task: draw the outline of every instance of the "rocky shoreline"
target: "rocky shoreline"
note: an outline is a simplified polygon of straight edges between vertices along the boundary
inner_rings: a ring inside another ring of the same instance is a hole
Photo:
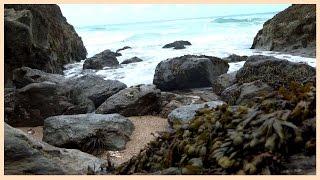
[[[57,5],[5,5],[5,49],[13,53],[5,57],[5,66],[8,70],[5,74],[5,131],[4,144],[5,174],[315,174],[316,122],[316,69],[304,63],[295,63],[273,57],[260,55],[248,56],[232,55],[224,59],[218,57],[202,55],[186,55],[161,61],[157,66],[154,75],[153,84],[142,84],[129,87],[118,80],[107,80],[97,75],[89,74],[79,77],[67,78],[60,74],[64,64],[84,59],[83,70],[89,69],[118,68],[124,64],[141,62],[140,57],[133,57],[120,64],[116,58],[132,47],[126,46],[115,51],[107,50],[86,59],[86,50],[80,38],[72,27],[66,21]],[[258,32],[252,47],[264,49],[272,42],[272,47],[267,50],[285,51],[294,46],[294,52],[307,52],[315,51],[313,31],[313,15],[307,16],[308,24],[299,25],[300,30],[305,33],[295,33],[295,39],[307,38],[307,46],[302,41],[277,44],[279,35],[273,35],[272,26],[283,16],[284,21],[292,21],[286,18],[289,13],[305,17],[306,10],[311,5],[293,5],[265,23],[263,30]],[[179,50],[192,45],[187,41],[176,41],[163,47]],[[245,61],[244,66],[236,72],[228,73],[229,62]],[[56,34],[63,31],[62,37],[68,40],[63,43]],[[27,40],[21,39],[24,32],[30,32]],[[112,153],[120,153],[124,156],[118,160]],[[21,31],[8,31],[14,27],[21,27]],[[46,23],[46,27],[38,26],[40,21]],[[284,26],[279,31],[285,31],[289,27]],[[23,51],[26,46],[33,51]],[[297,21],[305,21],[305,18],[297,18]]]

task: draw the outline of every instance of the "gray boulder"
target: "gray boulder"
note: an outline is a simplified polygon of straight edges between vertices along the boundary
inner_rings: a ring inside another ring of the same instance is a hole
[[[60,83],[64,81],[65,81],[65,79],[63,75],[47,73],[37,69],[32,69],[28,67],[22,67],[14,70],[13,71],[13,84],[14,84],[16,88],[21,88],[29,84],[34,83],[39,83],[44,81],[48,81],[56,83]]]
[[[82,96],[91,100],[94,104],[96,108],[100,106],[105,100],[114,94],[127,87],[126,84],[123,83],[117,80],[105,80],[101,77],[96,75],[83,75],[85,76],[70,79],[65,82],[62,86],[66,88],[65,91],[69,93],[74,94],[74,96]]]
[[[38,174],[47,175],[63,175],[67,174],[72,175],[76,175],[94,173],[101,173],[106,171],[108,167],[108,162],[86,153],[73,149],[58,148],[41,141],[38,141],[21,131],[10,126],[5,123],[4,126],[4,174],[9,175],[23,175],[30,174],[34,175]]]
[[[260,97],[269,93],[273,91],[273,88],[271,87],[267,84],[259,80],[248,83],[245,83],[241,85],[237,84],[235,84],[225,89],[221,94],[221,99],[226,102],[232,105],[239,105],[243,104],[248,105],[254,102],[255,98]]]
[[[161,48],[168,48],[181,49],[185,49],[185,46],[188,46],[192,44],[188,41],[178,40],[180,41],[175,41],[171,43],[165,45]]]
[[[160,90],[153,85],[136,85],[138,86],[133,86],[122,90],[107,99],[102,105],[97,108],[96,113],[103,114],[118,113],[124,116],[134,116],[151,114],[159,110],[160,105],[159,101],[160,95]]]
[[[132,57],[132,58],[124,60],[121,64],[128,64],[138,62],[142,62],[143,60],[137,57]]]
[[[7,123],[13,126],[39,126],[43,125],[43,120],[48,117],[57,115],[75,113],[83,113],[92,112],[94,109],[94,105],[92,101],[88,99],[82,99],[78,96],[74,96],[71,94],[67,95],[61,92],[61,86],[58,85],[52,82],[45,81],[38,83],[33,83],[29,84],[23,88],[12,91],[5,95],[5,114]]]
[[[219,95],[223,90],[232,85],[235,83],[236,83],[236,72],[232,72],[234,73],[228,73],[218,76],[215,80],[214,79],[212,84],[213,92]]]
[[[238,83],[246,83],[251,82],[256,80],[260,80],[264,82],[277,89],[282,86],[288,86],[293,81],[300,83],[302,83],[316,75],[316,69],[304,63],[297,63],[291,62],[287,60],[280,59],[269,56],[256,55],[258,56],[250,56],[244,65],[241,69],[237,71],[236,78]]]
[[[170,126],[174,128],[175,125],[178,124],[180,125],[181,124],[187,123],[195,117],[197,111],[200,109],[205,107],[214,108],[220,105],[224,104],[224,102],[222,101],[212,101],[210,102],[209,102],[201,104],[192,104],[185,106],[180,107],[172,111],[168,116],[168,122]]]
[[[112,51],[107,49],[102,52],[97,54],[90,58],[86,59],[83,65],[83,69],[103,69],[103,67],[118,67],[119,65],[119,63],[116,57],[121,55],[122,54],[113,52]]]
[[[133,123],[128,119],[118,114],[110,114],[106,115],[98,114],[80,114],[76,115],[67,115],[55,116],[47,118],[44,122],[43,133],[43,141],[55,146],[68,148],[77,149],[93,154],[99,154],[105,150],[121,150],[125,148],[126,142],[130,140],[129,136],[130,137],[134,129]]]
[[[192,88],[203,87],[207,87],[211,86],[214,79],[220,75],[226,73],[229,67],[228,63],[219,58],[215,57],[200,55],[202,56],[190,55],[183,56],[165,60],[159,63],[156,68],[154,76],[153,82],[159,89],[164,90],[175,90]]]

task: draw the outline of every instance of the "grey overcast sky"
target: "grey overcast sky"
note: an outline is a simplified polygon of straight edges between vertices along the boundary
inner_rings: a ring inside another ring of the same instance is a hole
[[[62,11],[68,22],[77,27],[82,26],[99,25],[125,23],[138,22],[150,21],[165,20],[186,18],[209,17],[242,14],[260,13],[269,12],[276,12],[281,11],[290,6],[290,4],[240,4],[238,5],[234,4],[230,5],[224,4],[98,4],[59,4]]]

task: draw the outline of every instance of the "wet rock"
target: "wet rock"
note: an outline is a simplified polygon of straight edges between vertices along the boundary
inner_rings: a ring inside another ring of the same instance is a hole
[[[120,53],[119,52],[127,49],[131,49],[131,47],[129,46],[124,46],[124,47],[116,50],[116,53]]]
[[[58,148],[50,145],[44,142],[38,141],[21,131],[10,126],[5,123],[4,126],[4,174],[9,175],[23,175],[30,174],[34,175],[36,174],[49,175],[58,174],[62,175],[66,174],[73,175],[88,174],[88,170],[97,173],[102,171],[106,171],[107,165],[107,161],[98,158],[89,154],[84,153],[78,150],[72,149],[68,149]]]
[[[160,99],[160,90],[153,85],[136,85],[138,86],[133,86],[122,90],[107,99],[102,105],[97,108],[96,113],[103,114],[118,113],[124,116],[134,116],[151,114],[158,111],[160,106],[159,97]]]
[[[5,111],[6,121],[9,125],[16,126],[39,126],[43,125],[43,120],[48,117],[56,115],[67,114],[72,112],[75,113],[83,113],[92,112],[94,109],[94,105],[92,101],[71,94],[67,95],[64,91],[61,90],[61,86],[52,82],[45,81],[38,83],[32,83],[20,89],[15,90],[5,95]]]
[[[221,97],[223,101],[227,102],[229,104],[239,104],[237,105],[244,104],[249,104],[255,100],[254,98],[257,97],[267,94],[272,91],[274,89],[267,84],[261,81],[257,80],[257,81],[241,84],[243,85],[235,84],[227,88],[221,93]]]
[[[213,92],[219,95],[224,90],[228,87],[229,87],[235,83],[236,83],[236,72],[232,72],[234,73],[229,73],[223,74],[219,76],[214,80],[213,81],[212,86]]]
[[[138,62],[142,62],[143,60],[137,57],[135,57],[128,59],[124,60],[121,64],[128,64]]]
[[[168,122],[171,127],[173,127],[176,125],[180,125],[186,123],[187,123],[195,117],[197,111],[205,107],[214,108],[220,105],[224,104],[224,102],[222,101],[211,101],[213,102],[209,102],[201,104],[192,104],[185,106],[180,107],[173,110],[168,116]]]
[[[37,69],[32,69],[28,67],[20,67],[22,68],[18,68],[13,71],[13,83],[16,88],[21,88],[29,84],[34,83],[39,83],[45,81],[49,81],[55,83],[60,83],[64,81],[65,81],[65,79],[63,75],[47,73]]]
[[[160,103],[161,101],[161,106],[159,115],[164,118],[168,118],[166,117],[175,109],[179,107],[193,103],[194,99],[193,97],[182,95],[177,94],[169,92],[161,92]]]
[[[192,88],[203,87],[207,87],[211,86],[212,81],[218,76],[222,74],[227,72],[229,67],[228,63],[219,58],[207,56],[187,55],[183,56],[165,60],[159,63],[156,68],[154,77],[153,82],[159,89],[168,91],[175,90]]]
[[[316,55],[316,6],[313,4],[296,4],[298,5],[293,5],[281,12],[276,15],[271,19],[265,22],[262,29],[259,31],[255,37],[251,49],[258,49],[274,51],[279,51],[293,54],[302,56],[315,57]]]
[[[126,118],[118,114],[109,114],[105,115],[99,114],[80,114],[76,115],[67,115],[55,116],[47,118],[44,122],[43,141],[55,146],[76,149],[93,154],[99,154],[106,150],[120,150],[124,149],[127,141],[129,141],[131,135],[134,129],[134,126],[132,122]]]
[[[168,48],[181,49],[185,49],[185,46],[188,46],[192,44],[188,41],[185,41],[181,40],[179,41],[175,41],[172,43],[167,44],[162,47],[163,48]]]
[[[69,93],[73,94],[75,96],[82,96],[91,100],[94,104],[97,109],[106,99],[115,94],[121,90],[126,88],[127,86],[123,83],[117,80],[105,80],[101,77],[96,75],[83,75],[85,76],[73,78],[66,81],[62,86],[66,88],[65,90]]]
[[[238,62],[245,61],[247,60],[248,56],[241,56],[234,54],[230,55],[228,57],[224,58],[223,59],[230,63]]]
[[[102,52],[97,54],[90,58],[86,59],[83,65],[83,69],[102,69],[105,67],[118,67],[119,65],[119,63],[116,57],[122,55],[119,53],[112,52],[112,51],[107,49]]]
[[[87,52],[80,37],[79,37],[72,25],[68,24],[67,20],[62,14],[58,5],[48,4],[6,4],[4,14],[4,51],[6,52],[4,56],[5,70],[5,86],[12,86],[12,71],[17,68],[24,66],[45,71],[45,72],[62,74],[64,65],[75,61],[79,61],[86,58]]]
[[[244,65],[241,69],[237,71],[236,78],[238,83],[246,83],[251,82],[256,80],[260,80],[268,84],[273,87],[278,88],[282,86],[287,86],[293,81],[300,83],[302,83],[308,79],[312,78],[316,72],[315,68],[308,65],[304,63],[296,63],[268,56],[256,55],[258,56],[250,56]]]

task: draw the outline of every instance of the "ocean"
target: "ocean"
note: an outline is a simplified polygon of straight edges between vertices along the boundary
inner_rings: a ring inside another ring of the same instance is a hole
[[[87,73],[91,73],[103,76],[106,79],[118,80],[129,86],[140,84],[152,84],[155,69],[158,63],[169,58],[181,56],[188,54],[199,55],[208,55],[223,58],[232,54],[243,55],[268,55],[296,62],[304,62],[314,67],[316,66],[316,59],[289,55],[275,52],[250,49],[254,38],[256,34],[262,27],[264,22],[273,17],[277,12],[272,13],[265,13],[246,15],[241,15],[184,19],[161,21],[121,24],[90,26],[75,27],[77,33],[81,36],[88,53],[88,58],[107,49],[114,51],[125,46],[129,46],[133,48],[121,51],[122,55],[117,58],[120,63],[126,59],[136,56],[144,60],[142,62],[134,63],[120,66],[122,67],[115,69],[106,68],[102,70],[89,70],[83,71],[82,66],[84,61],[66,65],[64,73],[66,77],[82,76]],[[193,44],[182,50],[166,49],[161,48],[166,44],[178,40],[187,40]],[[238,62],[236,63],[229,63],[230,67],[228,72],[236,71],[242,67],[245,62]]]

